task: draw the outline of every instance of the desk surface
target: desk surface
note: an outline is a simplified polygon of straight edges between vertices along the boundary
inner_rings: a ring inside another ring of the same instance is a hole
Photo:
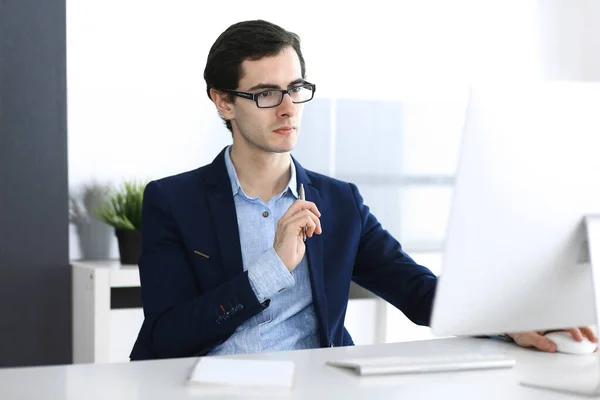
[[[296,364],[295,385],[292,391],[286,394],[255,393],[248,391],[216,394],[214,390],[186,384],[186,379],[195,363],[196,358],[187,358],[114,364],[96,364],[0,369],[0,398],[5,399],[144,399],[183,399],[199,397],[206,399],[274,398],[293,399],[396,399],[400,398],[439,399],[524,399],[531,400],[580,398],[558,393],[526,387],[519,384],[520,379],[535,374],[575,373],[580,378],[587,376],[591,379],[598,374],[596,367],[596,356],[574,356],[559,354],[549,354],[522,348],[510,343],[488,339],[454,338],[380,345],[347,347],[237,356],[241,358],[291,360]],[[374,377],[358,377],[350,372],[325,365],[326,360],[339,357],[403,355],[409,356],[465,354],[463,353],[503,353],[517,359],[517,366],[511,369],[433,374]]]

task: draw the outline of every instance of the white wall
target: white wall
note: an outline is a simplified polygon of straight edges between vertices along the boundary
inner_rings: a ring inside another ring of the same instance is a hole
[[[550,79],[595,81],[600,79],[600,2],[596,0],[538,0],[541,40],[541,57],[544,75]]]
[[[207,52],[217,36],[233,22],[262,17],[301,35],[309,80],[317,84],[317,99],[306,106],[306,125],[313,128],[303,131],[296,154],[304,165],[338,176],[355,176],[367,202],[389,231],[415,248],[442,245],[452,187],[367,185],[367,178],[355,175],[375,159],[384,160],[379,172],[393,180],[404,175],[453,175],[456,167],[468,85],[476,81],[534,79],[600,79],[600,2],[592,0],[416,1],[323,2],[307,1],[295,6],[277,1],[230,1],[224,3],[189,0],[105,0],[101,2],[70,0],[67,4],[67,38],[69,153],[69,181],[73,190],[92,180],[117,183],[126,178],[156,178],[195,168],[211,161],[218,151],[231,140],[206,95],[202,76]],[[401,116],[375,107],[382,130],[342,128],[351,114],[369,107],[350,107],[353,113],[338,113],[351,100],[401,107]],[[404,334],[409,326],[395,310],[391,314],[389,340],[399,340],[417,336]],[[307,141],[322,141],[326,158],[309,155]],[[394,146],[379,137],[395,120]],[[70,258],[80,257],[75,235],[72,229]],[[110,257],[118,257],[114,239]],[[368,156],[360,151],[368,144],[371,150]],[[343,162],[344,158],[356,160],[356,166]]]

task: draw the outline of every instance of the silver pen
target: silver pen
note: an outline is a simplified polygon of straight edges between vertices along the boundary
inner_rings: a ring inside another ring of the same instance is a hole
[[[302,183],[301,182],[299,189],[299,199],[302,200],[306,200],[305,197],[305,193],[304,188]],[[306,227],[306,225],[303,229],[303,240],[305,241],[307,240]]]

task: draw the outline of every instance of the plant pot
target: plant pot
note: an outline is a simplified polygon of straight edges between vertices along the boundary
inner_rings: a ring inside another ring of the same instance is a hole
[[[132,264],[137,265],[141,252],[141,232],[137,230],[115,229],[115,233],[117,237],[119,249],[121,264]]]
[[[85,219],[74,224],[77,232],[80,256],[80,259],[85,260],[107,260],[110,256],[113,229],[108,225],[95,219]]]

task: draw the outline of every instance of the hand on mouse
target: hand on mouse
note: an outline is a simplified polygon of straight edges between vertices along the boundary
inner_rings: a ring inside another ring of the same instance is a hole
[[[557,350],[556,344],[549,339],[543,336],[547,332],[541,331],[536,331],[532,332],[510,333],[507,335],[512,338],[517,344],[523,347],[534,347],[540,350],[548,352],[556,352]],[[598,343],[598,339],[592,330],[587,327],[580,328],[564,329],[564,331],[569,332],[574,339],[579,342],[585,338],[594,343]]]

